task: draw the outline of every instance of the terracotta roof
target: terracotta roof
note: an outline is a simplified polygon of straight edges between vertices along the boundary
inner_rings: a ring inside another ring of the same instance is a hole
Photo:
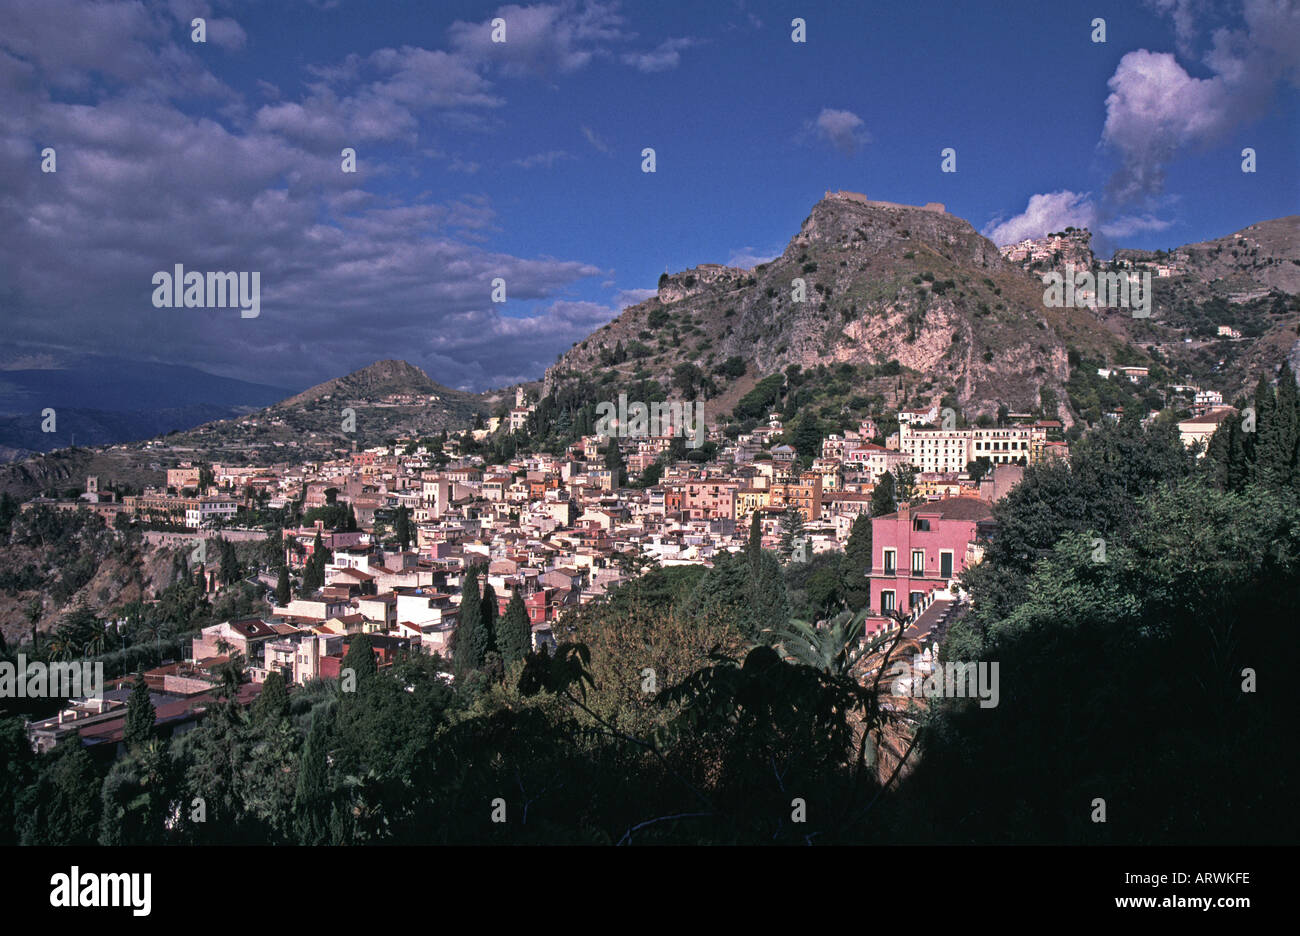
[[[937,513],[944,519],[955,520],[971,520],[975,521],[991,519],[992,512],[989,504],[975,497],[952,497],[919,505],[910,509],[913,515],[931,515]],[[902,512],[901,510],[887,516],[896,518]]]

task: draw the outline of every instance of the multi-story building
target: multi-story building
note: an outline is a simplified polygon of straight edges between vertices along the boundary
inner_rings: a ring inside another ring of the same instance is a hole
[[[957,497],[900,509],[894,513],[873,518],[872,567],[869,573],[871,614],[875,619],[882,619],[892,612],[910,613],[931,591],[948,589],[967,564],[967,545],[977,541],[979,526],[991,520],[992,514],[988,503],[974,497]]]
[[[682,511],[691,519],[735,519],[737,491],[741,488],[739,482],[720,482],[716,480],[686,482],[682,489]]]
[[[197,488],[200,480],[200,469],[196,467],[185,466],[176,468],[168,469],[166,475],[166,486],[175,489],[178,494],[185,488]]]
[[[742,523],[749,524],[751,516],[755,510],[765,510],[770,504],[772,490],[768,487],[743,487],[738,489],[736,495],[735,518],[738,525]]]
[[[1047,426],[1042,424],[1024,425],[1001,428],[983,428],[977,427],[946,429],[919,428],[905,424],[900,426],[899,448],[919,471],[940,472],[964,471],[968,463],[984,457],[992,464],[1018,463],[1022,458],[1026,464],[1033,463],[1035,452],[1041,452],[1041,445],[1034,446],[1046,440]]]
[[[929,408],[921,409],[908,409],[900,410],[898,414],[898,421],[900,425],[927,425],[936,421],[939,417],[939,408],[937,404],[932,404]]]
[[[821,519],[822,509],[822,475],[811,471],[800,474],[797,480],[780,482],[773,484],[769,504],[772,508],[783,509],[792,506],[798,508],[805,522],[814,522]]]
[[[845,467],[868,471],[873,481],[878,480],[883,474],[893,471],[898,465],[909,463],[909,456],[902,451],[888,449],[872,443],[868,443],[846,453],[844,460]]]
[[[187,505],[185,511],[185,524],[192,529],[199,529],[205,527],[214,519],[232,517],[238,511],[238,502],[232,498],[217,496],[192,499]]]

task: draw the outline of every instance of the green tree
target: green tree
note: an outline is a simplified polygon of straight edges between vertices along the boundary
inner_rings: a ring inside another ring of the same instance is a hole
[[[328,740],[324,717],[314,715],[301,755],[293,806],[295,835],[300,845],[319,845],[327,842],[331,792],[327,760]]]
[[[782,516],[781,524],[782,528],[781,551],[784,559],[789,562],[798,553],[800,557],[806,560],[806,544],[804,540],[804,527],[802,513],[797,507],[792,505],[787,507]]]
[[[148,687],[143,678],[138,678],[133,685],[127,704],[127,712],[123,732],[123,741],[128,749],[143,746],[156,737],[156,712],[151,700]]]
[[[870,590],[867,578],[872,566],[872,553],[873,535],[871,519],[867,513],[861,513],[855,518],[845,550],[846,562],[846,580],[843,591],[844,598],[849,608],[856,611],[866,606],[870,595]]]
[[[361,691],[377,674],[377,664],[372,644],[368,634],[358,634],[352,638],[341,665],[341,671],[351,669],[355,675],[357,690]]]
[[[482,632],[482,622],[483,614],[477,567],[472,567],[466,571],[462,587],[462,596],[457,625],[453,634],[452,653],[456,671],[461,674],[478,668],[482,665],[486,644],[486,636]]]
[[[263,682],[262,689],[253,706],[253,714],[255,722],[279,721],[288,715],[289,705],[288,693],[283,676],[278,670],[271,670]]]
[[[481,604],[482,624],[481,630],[484,642],[483,649],[484,655],[494,651],[499,652],[497,629],[499,610],[494,588],[487,580],[487,575],[485,570],[484,575],[484,587]]]
[[[223,538],[220,547],[220,566],[219,577],[223,584],[228,585],[240,580],[242,572],[236,551],[233,543]]]
[[[25,791],[15,810],[22,828],[20,840],[22,844],[51,845],[91,845],[96,841],[98,833],[101,782],[89,755],[75,736],[60,743],[46,758],[36,783]]]
[[[627,481],[626,464],[617,440],[612,438],[605,452],[605,467],[611,471],[615,488],[624,487]]]
[[[409,548],[413,538],[409,515],[406,505],[402,504],[398,509],[394,525],[394,530],[399,546],[403,551]]]
[[[279,570],[275,594],[275,599],[278,607],[287,607],[292,598],[287,565],[281,563]]]
[[[896,466],[894,470],[895,484],[895,495],[899,507],[916,503],[919,498],[915,482],[918,471],[916,467],[910,464],[904,463]]]
[[[892,472],[884,472],[873,488],[871,506],[871,516],[876,517],[894,513],[898,510],[898,505],[895,495],[895,480]]]
[[[531,625],[521,590],[515,588],[499,625],[498,643],[501,654],[506,664],[510,665],[520,661],[532,650]]]

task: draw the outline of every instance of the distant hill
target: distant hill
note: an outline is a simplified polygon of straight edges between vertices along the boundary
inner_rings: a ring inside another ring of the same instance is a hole
[[[119,481],[137,486],[162,483],[165,468],[181,460],[202,459],[231,462],[285,462],[334,456],[349,451],[353,444],[362,449],[402,435],[429,436],[470,425],[478,412],[485,415],[504,398],[501,393],[473,394],[447,388],[403,360],[380,361],[345,376],[326,381],[265,408],[155,437],[149,441],[105,448],[84,446],[79,433],[76,449],[63,449],[0,466],[0,489],[25,498],[42,491],[80,487],[86,474],[100,474],[106,484]],[[344,432],[345,409],[351,410],[355,430]]]
[[[1294,215],[1255,223],[1233,234],[1164,251],[1116,250],[1114,257],[1157,271],[1153,276],[1154,307],[1151,319],[1135,319],[1116,310],[1099,313],[1108,328],[1183,380],[1219,390],[1229,399],[1254,388],[1261,373],[1272,374],[1284,359],[1300,350],[1300,218]],[[1221,326],[1240,336],[1218,334]],[[1162,267],[1169,276],[1157,275]]]
[[[376,445],[400,436],[427,436],[470,425],[476,413],[486,414],[498,397],[453,390],[434,381],[424,371],[402,360],[384,360],[312,387],[266,408],[234,418],[204,424],[159,440],[168,447],[227,460],[242,458],[281,460],[319,456]]]

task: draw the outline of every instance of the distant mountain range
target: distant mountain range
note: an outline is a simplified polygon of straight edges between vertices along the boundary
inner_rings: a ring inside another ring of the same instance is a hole
[[[89,446],[141,440],[215,420],[230,418],[273,403],[292,392],[287,389],[213,375],[192,367],[91,355],[81,355],[60,360],[48,359],[30,362],[11,356],[7,366],[0,365],[0,458],[7,460],[26,454],[77,445]],[[55,432],[41,431],[45,409],[55,410]]]

